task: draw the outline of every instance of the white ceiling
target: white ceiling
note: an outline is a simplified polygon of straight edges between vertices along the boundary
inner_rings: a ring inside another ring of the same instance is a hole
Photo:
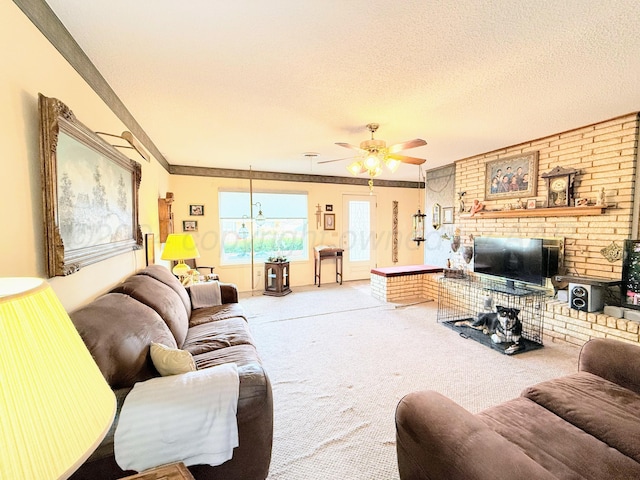
[[[429,145],[405,151],[406,155],[427,158],[424,168],[428,170],[459,159],[640,110],[640,3],[636,0],[540,0],[532,3],[519,0],[430,0],[135,0],[46,0],[170,164],[346,176],[348,161],[320,164],[316,162],[350,156],[351,151],[335,145],[335,141],[357,144],[371,137],[364,125],[373,122],[381,123],[375,138],[391,144],[423,137]],[[418,180],[418,168],[405,164],[394,174],[383,174],[386,179]],[[305,157],[304,152],[318,152],[316,160]]]

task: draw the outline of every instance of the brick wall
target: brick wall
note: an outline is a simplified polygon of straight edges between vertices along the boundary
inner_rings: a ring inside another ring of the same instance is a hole
[[[614,242],[620,247],[626,239],[637,237],[638,233],[634,216],[638,217],[638,206],[634,203],[639,131],[639,114],[633,113],[609,120],[464,159],[456,162],[455,192],[466,191],[465,199],[468,207],[474,199],[480,199],[488,210],[503,210],[507,203],[515,203],[515,199],[484,200],[486,163],[520,154],[538,151],[537,204],[545,207],[547,189],[545,181],[540,175],[558,167],[578,169],[574,185],[574,198],[585,197],[594,202],[600,189],[605,188],[605,199],[608,207],[603,215],[568,216],[554,217],[552,213],[544,217],[479,218],[455,213],[455,226],[460,228],[463,239],[482,235],[528,237],[559,237],[564,239],[564,272],[571,275],[621,279],[622,261],[609,262],[600,251]],[[612,337],[635,343],[639,342],[637,323],[606,316],[601,313],[587,314],[570,309],[566,303],[551,300],[547,307],[545,322],[545,338],[549,340],[581,344],[594,337]]]
[[[606,202],[610,206],[603,215],[591,216],[497,218],[499,219],[466,218],[456,213],[455,221],[465,238],[470,234],[533,237],[562,237],[565,241],[564,261],[567,271],[573,275],[590,276],[618,279],[621,274],[621,261],[609,263],[599,251],[613,242],[621,246],[624,240],[638,234],[632,231],[632,217],[634,210],[634,187],[636,171],[638,132],[638,114],[634,113],[599,123],[461,160],[456,163],[456,191],[465,191],[468,206],[475,199],[482,200],[488,210],[500,210],[515,200],[484,201],[486,162],[534,151],[539,152],[536,200],[540,206],[544,204],[547,192],[546,183],[540,175],[556,167],[573,168],[579,171],[574,184],[574,197],[585,197],[594,201],[601,188],[605,188]]]

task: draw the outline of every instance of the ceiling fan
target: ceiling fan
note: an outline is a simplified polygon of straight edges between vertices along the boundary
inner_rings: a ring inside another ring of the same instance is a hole
[[[368,172],[371,177],[376,177],[382,173],[382,164],[386,165],[388,169],[393,172],[399,167],[400,163],[407,163],[417,165],[423,164],[426,160],[422,158],[412,157],[404,155],[398,153],[407,149],[426,145],[427,141],[420,139],[414,139],[387,147],[385,141],[374,139],[374,134],[380,126],[376,123],[370,123],[365,126],[371,133],[371,139],[361,142],[359,147],[346,143],[337,142],[336,144],[343,147],[358,151],[358,155],[339,159],[322,161],[317,163],[327,163],[345,160],[353,158],[360,158],[347,167],[350,172],[355,175]]]

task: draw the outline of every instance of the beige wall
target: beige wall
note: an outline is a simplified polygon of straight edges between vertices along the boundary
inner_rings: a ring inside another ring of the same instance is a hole
[[[0,103],[2,110],[0,117],[0,143],[2,150],[0,161],[3,189],[0,211],[0,219],[4,230],[0,252],[0,276],[46,276],[44,250],[38,127],[38,93],[57,98],[66,104],[81,122],[93,130],[119,133],[127,129],[18,8],[13,2],[0,2],[0,11],[3,27],[0,31]],[[143,250],[120,255],[87,267],[70,276],[51,278],[50,282],[66,308],[71,310],[95,297],[144,264]],[[143,233],[158,232],[157,197],[165,192],[169,174],[153,160],[150,164],[139,157],[129,156],[142,164],[142,182],[140,192],[140,222]]]
[[[249,180],[173,175],[170,180],[170,189],[174,194],[175,200],[172,206],[176,233],[182,231],[182,220],[198,220],[198,232],[194,234],[201,256],[197,263],[203,265],[214,265],[222,281],[235,283],[241,291],[251,291],[251,266],[221,266],[218,217],[218,192],[220,188],[249,190]],[[313,284],[314,277],[313,246],[318,245],[340,245],[343,219],[342,194],[369,195],[369,187],[310,183],[253,180],[253,191],[303,191],[308,193],[309,245],[309,260],[293,262],[291,266],[291,286]],[[417,189],[380,187],[375,186],[373,192],[377,202],[376,221],[377,226],[376,266],[393,266],[391,244],[392,214],[392,201],[398,201],[399,244],[398,263],[402,265],[423,264],[423,244],[419,247],[410,240],[412,216],[417,208]],[[332,204],[336,215],[336,231],[324,231],[321,225],[317,229],[315,211],[319,203],[324,213],[325,204]],[[257,274],[264,269],[263,263],[254,263],[254,284],[256,291],[263,288],[263,278]],[[189,204],[205,204],[205,217],[189,217]],[[323,283],[333,276],[333,266],[327,262],[323,267]]]

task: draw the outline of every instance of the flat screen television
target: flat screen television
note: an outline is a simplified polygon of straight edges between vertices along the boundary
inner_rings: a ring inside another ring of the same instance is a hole
[[[560,249],[560,241],[538,238],[477,237],[474,240],[474,272],[501,278],[507,280],[507,288],[513,289],[516,282],[544,286],[547,278],[552,277],[558,273]]]

